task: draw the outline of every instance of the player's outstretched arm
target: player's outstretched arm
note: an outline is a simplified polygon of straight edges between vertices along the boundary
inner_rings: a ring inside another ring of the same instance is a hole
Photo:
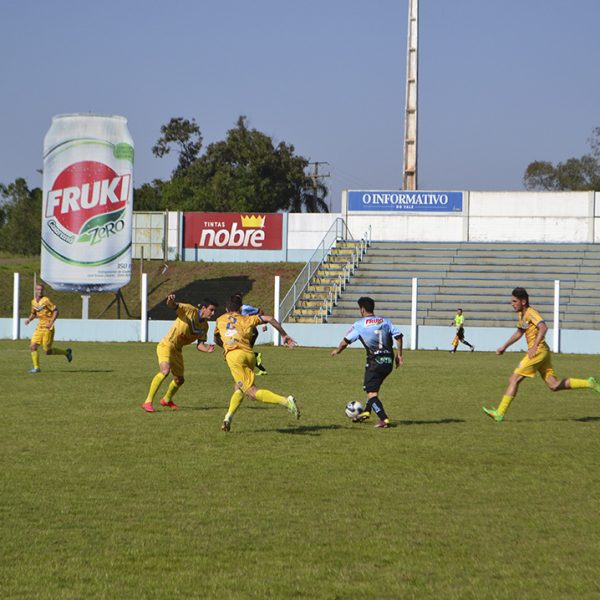
[[[166,303],[168,307],[174,310],[178,309],[178,304],[175,299],[176,297],[174,293],[170,294],[166,297]]]
[[[261,319],[265,322],[270,324],[275,329],[279,332],[282,337],[282,343],[290,348],[298,345],[296,341],[291,338],[285,331],[281,325],[274,317],[267,315],[261,315]]]
[[[55,308],[52,313],[52,317],[50,321],[46,326],[49,330],[53,328],[54,324],[58,317],[58,310],[59,309]]]
[[[513,334],[501,347],[496,350],[496,355],[502,355],[506,350],[509,347],[519,340],[524,335],[524,330],[518,328]]]
[[[404,364],[403,353],[403,335],[401,334],[396,338],[396,349],[397,351],[395,357],[395,367],[398,368]]]
[[[198,342],[197,346],[197,350],[203,352],[210,353],[214,352],[215,348],[215,344],[207,344],[204,342]]]
[[[348,347],[349,343],[345,338],[339,343],[339,344],[337,348],[331,352],[331,356],[333,357],[341,353],[344,349]]]

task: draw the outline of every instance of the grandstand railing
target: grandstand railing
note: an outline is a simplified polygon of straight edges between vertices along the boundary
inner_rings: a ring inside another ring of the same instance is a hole
[[[282,323],[289,317],[302,293],[308,286],[314,274],[330,253],[331,250],[338,241],[354,240],[350,232],[344,219],[337,217],[326,233],[315,251],[292,285],[289,291],[280,303],[280,308],[279,312]]]
[[[359,244],[353,251],[349,259],[343,269],[342,275],[339,275],[337,280],[333,287],[315,315],[315,322],[327,323],[327,318],[332,312],[334,307],[356,269],[366,253],[370,242],[370,230],[360,239]]]

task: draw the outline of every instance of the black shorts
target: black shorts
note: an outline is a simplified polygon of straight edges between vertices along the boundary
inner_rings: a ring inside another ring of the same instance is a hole
[[[250,347],[253,348],[259,334],[258,329],[255,327],[254,326],[250,340]]]
[[[382,357],[374,357],[367,359],[367,363],[365,369],[363,389],[367,392],[378,392],[383,382],[392,371],[394,366],[394,360],[393,356],[384,356]]]
[[[460,341],[464,341],[465,333],[464,334],[464,329],[462,326],[458,328],[457,331],[456,335]]]

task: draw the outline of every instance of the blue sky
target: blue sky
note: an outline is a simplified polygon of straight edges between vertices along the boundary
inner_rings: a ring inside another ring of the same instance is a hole
[[[150,150],[160,134],[160,126],[174,116],[197,119],[206,144],[222,139],[241,114],[247,115],[251,126],[293,146],[300,155],[329,164],[332,209],[338,209],[341,189],[398,189],[402,183],[402,166],[406,47],[407,0],[253,0],[111,1],[105,2],[1,0],[0,55],[0,182],[7,183],[24,176],[31,187],[41,186],[42,142],[54,114],[87,111],[127,116],[136,147],[135,185],[169,176],[176,158],[155,159]],[[532,160],[560,161],[589,152],[588,139],[594,127],[600,126],[600,0],[420,0],[419,188],[433,190],[522,190],[522,174]]]

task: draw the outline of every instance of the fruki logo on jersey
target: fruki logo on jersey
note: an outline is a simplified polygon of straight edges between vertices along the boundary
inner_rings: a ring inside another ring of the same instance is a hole
[[[124,216],[130,192],[131,174],[118,175],[111,167],[96,161],[82,161],[70,165],[57,176],[46,198],[46,209],[44,217],[49,228],[59,239],[70,244],[77,243],[96,245],[121,232],[125,227]]]
[[[381,324],[385,320],[381,317],[369,317],[365,319],[365,326],[376,326]]]

